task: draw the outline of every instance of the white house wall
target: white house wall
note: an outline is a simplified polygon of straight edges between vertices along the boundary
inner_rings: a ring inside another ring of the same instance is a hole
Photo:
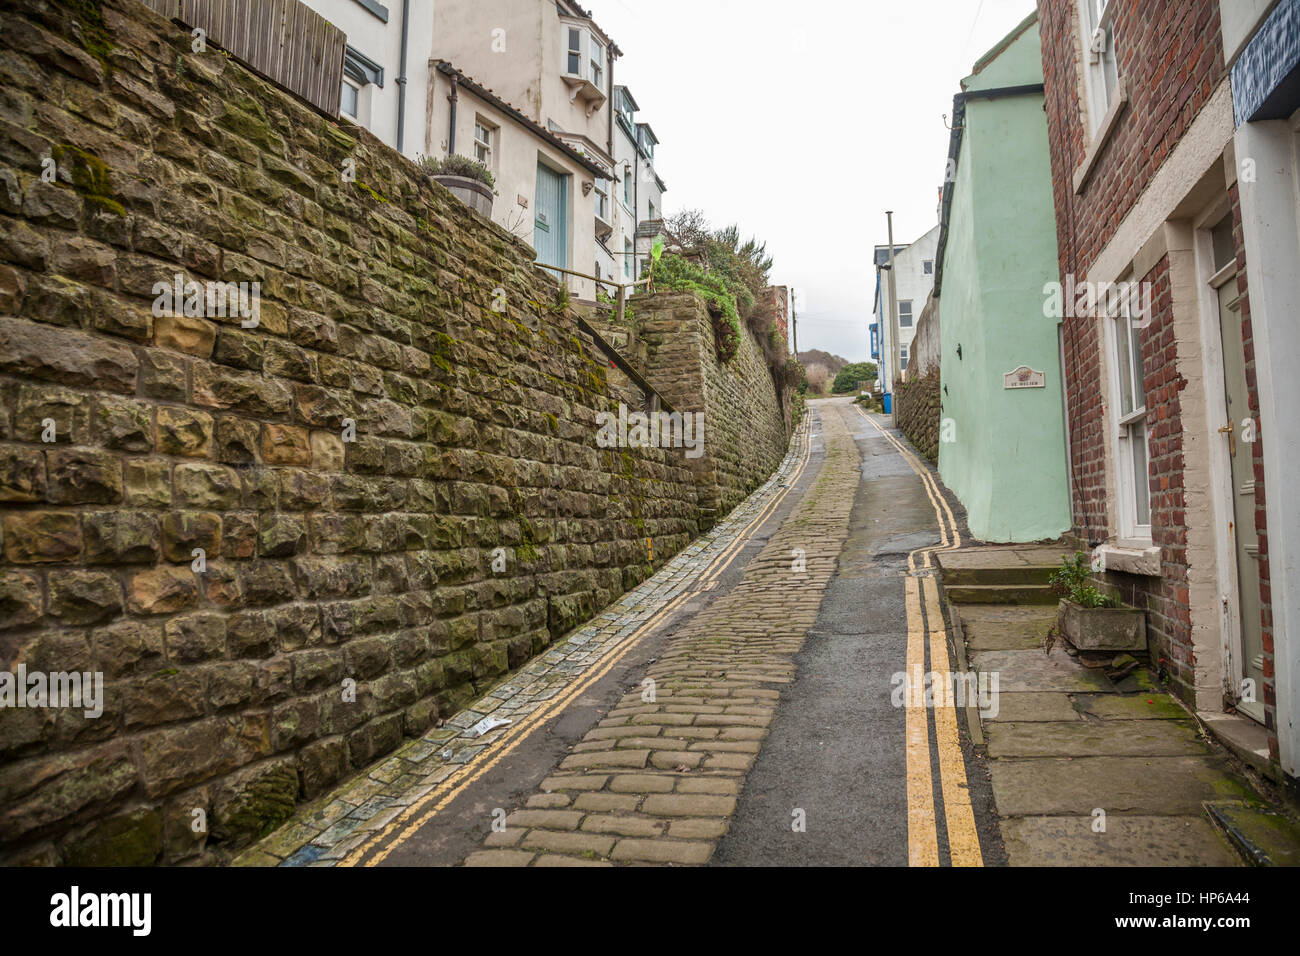
[[[347,34],[347,45],[382,66],[384,71],[382,88],[370,83],[360,91],[358,120],[387,145],[397,148],[399,85],[397,81],[401,74],[402,0],[389,0],[381,5],[389,11],[387,23],[357,0],[304,0],[305,4]],[[407,91],[402,152],[413,160],[423,151],[426,138],[423,92],[428,86],[428,64],[434,41],[434,0],[411,0],[409,7],[410,22],[407,38]]]

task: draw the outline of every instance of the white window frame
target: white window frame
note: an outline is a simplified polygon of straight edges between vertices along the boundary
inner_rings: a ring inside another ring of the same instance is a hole
[[[898,302],[899,316],[899,324],[900,328],[912,328],[915,318],[913,307],[913,300],[901,300]],[[907,321],[903,322],[904,310],[904,306],[906,306],[906,311]]]
[[[480,162],[490,170],[494,169],[493,161],[495,154],[494,140],[497,129],[480,116],[476,116],[474,124],[474,159]]]
[[[635,254],[633,243],[629,238],[624,237],[624,278],[631,278],[633,275],[633,269]]]
[[[565,75],[579,77],[583,76],[583,69],[586,31],[579,27],[565,24],[563,28],[565,32],[563,71]],[[577,56],[577,70],[571,68],[570,58]],[[576,34],[577,46],[573,46]]]
[[[1114,33],[1114,12],[1117,4],[1112,0],[1080,0],[1079,11],[1085,83],[1089,108],[1090,135],[1096,136],[1119,91],[1118,59]]]
[[[909,345],[900,345],[900,370],[906,370],[908,363],[908,353]]]
[[[933,275],[934,269],[934,260],[928,259],[923,260],[923,275]]]
[[[595,216],[606,223],[612,223],[612,218],[610,212],[607,180],[597,176],[594,180],[595,206]]]
[[[625,206],[630,210],[633,202],[632,181],[631,165],[624,166],[623,187],[623,201]]]
[[[348,113],[344,107],[342,93],[340,97],[340,113],[344,116],[359,123],[361,122],[357,114],[361,112],[361,87],[349,78],[345,76],[342,81],[341,87],[346,87],[351,89],[355,93],[356,113]]]
[[[1115,465],[1118,537],[1120,546],[1149,547],[1151,542],[1150,440],[1147,428],[1147,412],[1145,388],[1141,378],[1140,327],[1135,326],[1136,318],[1122,312],[1117,316],[1102,315],[1106,330],[1107,366],[1109,374],[1113,429],[1110,449]],[[1141,496],[1137,482],[1135,455],[1139,447],[1145,467],[1145,483]],[[1134,345],[1138,346],[1137,362],[1132,361]],[[1145,515],[1140,500],[1145,498]]]
[[[590,72],[587,78],[595,86],[603,91],[605,50],[603,44],[588,33],[587,41],[589,47],[587,62]]]

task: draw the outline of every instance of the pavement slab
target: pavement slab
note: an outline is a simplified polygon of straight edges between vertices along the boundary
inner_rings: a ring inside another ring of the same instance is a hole
[[[1051,607],[1032,606],[962,605],[961,620],[968,647],[973,651],[1042,649],[1048,632],[1056,619],[1056,609]]]
[[[1170,756],[1203,754],[1205,748],[1197,725],[1192,719],[1179,721],[1129,721],[1125,720],[1053,722],[1015,722],[999,721],[988,726],[986,732],[990,757],[1015,757],[1088,756],[1098,754],[1117,756]]]
[[[1005,817],[1070,814],[1090,815],[1097,807],[1111,813],[1129,812],[1159,815],[1199,815],[1204,801],[1222,799],[1244,799],[1251,791],[1222,758],[1207,756],[1162,756],[1148,757],[1090,756],[991,760],[992,784],[998,812]]]
[[[1008,692],[1000,689],[997,713],[984,719],[985,734],[994,722],[1083,721],[1085,717],[1076,709],[1074,696],[1064,692]]]
[[[1115,691],[1114,685],[1101,671],[1085,669],[1057,645],[1048,655],[1042,649],[1026,650],[1005,650],[972,652],[969,657],[972,668],[980,673],[999,674],[999,692],[1012,693],[1023,691],[1096,692]]]
[[[1090,815],[1021,817],[1003,821],[1002,828],[1009,864],[1015,866],[1117,867],[1126,866],[1228,867],[1242,865],[1242,860],[1216,830],[1201,816],[1157,816],[1108,813],[1104,821],[1104,831],[1095,831],[1099,819]]]

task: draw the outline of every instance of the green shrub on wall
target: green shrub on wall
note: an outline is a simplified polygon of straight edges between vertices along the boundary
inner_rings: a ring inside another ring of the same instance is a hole
[[[735,355],[740,343],[741,328],[736,293],[721,275],[708,272],[705,268],[677,255],[665,255],[655,267],[654,282],[656,290],[696,291],[709,305],[719,357],[722,362],[729,362]]]

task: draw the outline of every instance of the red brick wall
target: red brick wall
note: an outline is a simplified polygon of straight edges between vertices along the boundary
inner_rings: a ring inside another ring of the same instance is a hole
[[[1079,85],[1078,41],[1074,0],[1039,0],[1048,125],[1051,143],[1061,271],[1084,274],[1225,75],[1217,0],[1112,0],[1120,76],[1126,79],[1129,101],[1102,152],[1081,197],[1074,197],[1073,177],[1091,141],[1085,119],[1086,95]]]
[[[1079,197],[1072,181],[1090,143],[1080,78],[1080,50],[1074,0],[1038,0],[1045,80],[1045,100],[1053,176],[1061,276],[1083,277],[1225,75],[1217,0],[1113,0],[1120,76],[1127,82],[1128,102]],[[1178,346],[1173,330],[1167,256],[1144,279],[1152,283],[1153,320],[1142,333],[1148,432],[1153,543],[1161,548],[1162,575],[1159,579],[1112,574],[1128,602],[1148,610],[1153,653],[1163,659],[1173,685],[1190,694],[1194,656],[1191,650],[1181,392],[1186,383],[1176,371]],[[1069,417],[1075,534],[1092,545],[1110,536],[1105,486],[1106,446],[1100,368],[1103,345],[1097,320],[1075,318],[1064,321],[1064,343]],[[1252,449],[1256,482],[1256,530],[1259,536],[1265,685],[1262,690],[1269,730],[1276,728],[1272,621],[1261,441]],[[1235,185],[1230,188],[1251,410],[1258,423],[1258,403],[1243,239]],[[1276,760],[1276,734],[1269,739]]]

